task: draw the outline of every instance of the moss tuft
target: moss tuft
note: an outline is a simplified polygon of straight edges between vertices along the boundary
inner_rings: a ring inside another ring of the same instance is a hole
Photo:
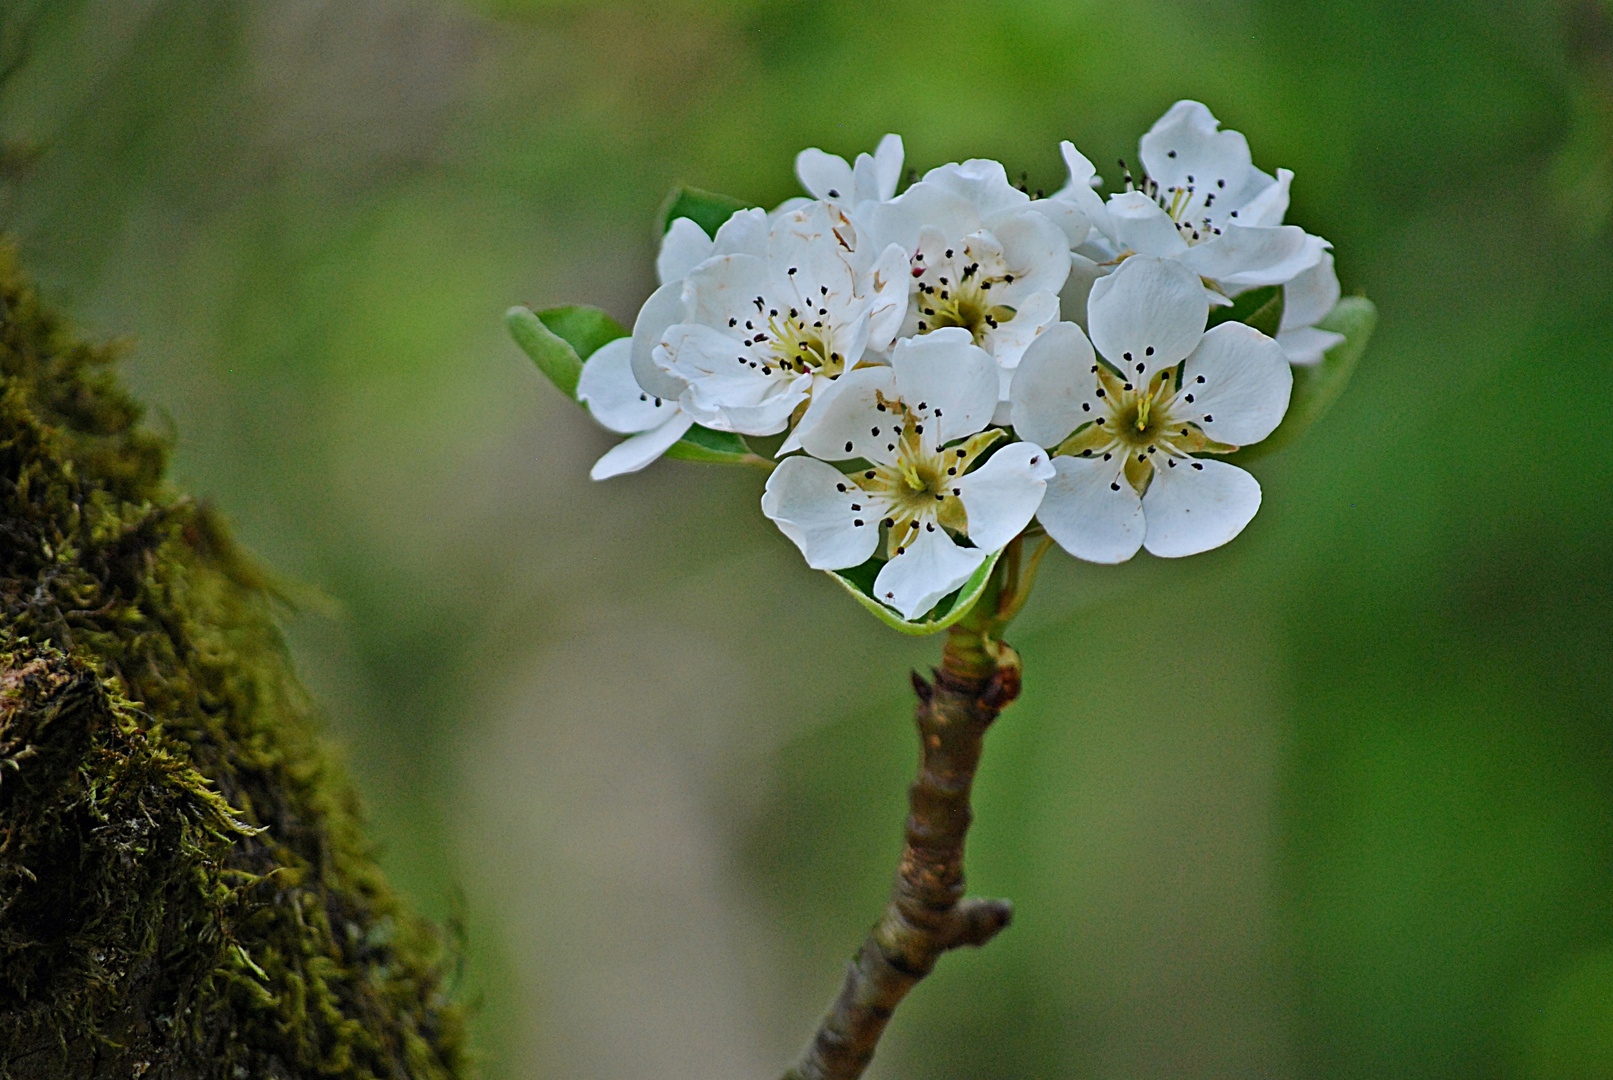
[[[40,305],[7,252],[0,252],[0,1080],[67,1077],[227,1080],[316,1077],[435,1080],[468,1076],[462,1013],[444,991],[444,950],[434,930],[399,907],[364,842],[351,788],[319,741],[315,714],[290,669],[263,576],[235,547],[215,510],[173,492],[164,480],[167,444],[139,426],[141,410],[115,383],[112,350],[77,341]]]

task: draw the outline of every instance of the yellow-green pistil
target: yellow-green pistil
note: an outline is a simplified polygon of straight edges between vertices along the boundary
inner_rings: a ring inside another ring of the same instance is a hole
[[[866,511],[871,516],[854,522],[859,528],[872,524],[876,513],[885,515],[877,523],[887,528],[887,556],[892,558],[903,553],[922,530],[934,531],[938,525],[967,536],[967,517],[957,484],[978,457],[1004,433],[999,428],[982,431],[955,447],[937,448],[933,431],[927,435],[924,418],[916,416],[899,401],[894,402],[879,396],[877,410],[890,413],[901,429],[892,442],[897,461],[891,464],[877,464],[848,475],[848,482],[867,496],[866,502],[853,502],[852,511]]]
[[[1201,375],[1190,385],[1179,387],[1180,366],[1156,372],[1141,388],[1100,363],[1092,368],[1096,380],[1099,415],[1065,440],[1054,454],[1089,458],[1097,456],[1107,461],[1123,455],[1121,472],[1140,497],[1145,492],[1157,467],[1202,467],[1189,456],[1198,453],[1228,453],[1238,448],[1211,440],[1198,426],[1197,419],[1205,414],[1193,409],[1196,388],[1205,380]],[[1119,491],[1118,475],[1110,487]]]

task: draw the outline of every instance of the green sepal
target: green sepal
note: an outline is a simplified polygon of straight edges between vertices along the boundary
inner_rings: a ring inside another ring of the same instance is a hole
[[[547,328],[535,313],[522,306],[509,308],[505,317],[506,325],[512,337],[538,368],[553,384],[574,401],[583,363],[573,346]]]
[[[991,555],[958,590],[944,598],[920,621],[908,621],[872,596],[873,583],[884,563],[873,558],[860,566],[840,571],[824,571],[838,582],[860,603],[884,623],[905,634],[921,636],[937,633],[948,628],[966,616],[986,590],[995,566],[1001,555],[1001,550]]]
[[[747,209],[746,204],[729,196],[685,186],[673,190],[663,204],[659,219],[663,235],[677,217],[688,217],[710,237],[714,237],[718,229],[738,210]]]
[[[585,305],[568,305],[544,310],[536,313],[547,329],[571,345],[580,361],[585,361],[598,349],[609,342],[629,335],[629,331],[601,309]]]
[[[1293,387],[1288,411],[1276,430],[1263,441],[1243,448],[1227,459],[1239,463],[1270,455],[1289,446],[1323,416],[1344,390],[1354,373],[1377,322],[1376,307],[1364,297],[1345,297],[1316,325],[1320,329],[1344,335],[1345,340],[1328,350],[1319,364],[1292,366]]]
[[[1284,308],[1284,293],[1281,285],[1273,285],[1245,291],[1235,298],[1230,306],[1217,307],[1211,310],[1207,323],[1207,329],[1224,322],[1233,321],[1241,322],[1275,339],[1279,331]]]
[[[717,431],[697,424],[691,427],[681,439],[665,452],[664,457],[684,460],[713,463],[744,463],[756,457],[742,437],[733,433]]]
[[[537,314],[523,306],[511,307],[504,318],[512,337],[546,377],[573,401],[577,400],[577,388],[584,361],[606,342],[626,336],[629,332],[603,311],[593,307],[575,305],[548,309]]]

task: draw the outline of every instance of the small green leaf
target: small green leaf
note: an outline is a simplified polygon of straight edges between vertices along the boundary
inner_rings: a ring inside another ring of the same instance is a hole
[[[527,354],[545,376],[574,402],[583,362],[571,344],[551,331],[538,316],[525,307],[515,306],[506,313],[506,324],[514,340]]]
[[[1229,456],[1229,460],[1240,463],[1269,455],[1290,445],[1323,416],[1347,386],[1356,369],[1377,322],[1376,307],[1364,297],[1345,297],[1317,326],[1321,329],[1344,335],[1345,340],[1328,351],[1320,363],[1312,366],[1292,366],[1294,381],[1288,412],[1272,435]]]
[[[570,305],[538,311],[537,316],[550,331],[570,344],[581,361],[585,361],[599,348],[610,341],[629,335],[629,331],[599,308],[585,305]]]
[[[860,566],[840,571],[824,571],[838,582],[860,603],[884,623],[905,634],[920,636],[934,634],[946,629],[966,616],[986,589],[1001,551],[992,554],[958,590],[943,599],[920,621],[908,621],[872,596],[873,583],[884,563],[872,558]]]
[[[741,463],[756,457],[742,437],[734,433],[716,431],[696,424],[676,443],[666,451],[665,456],[669,458],[712,463]]]
[[[663,235],[670,228],[672,221],[679,217],[688,217],[710,237],[714,237],[719,227],[727,221],[735,211],[746,209],[746,204],[729,196],[690,187],[680,187],[673,190],[664,203],[659,218]]]
[[[1208,318],[1207,328],[1229,321],[1241,322],[1254,328],[1270,337],[1275,337],[1279,331],[1284,307],[1284,294],[1281,286],[1273,285],[1249,290],[1240,294],[1233,301],[1232,305],[1212,309]]]

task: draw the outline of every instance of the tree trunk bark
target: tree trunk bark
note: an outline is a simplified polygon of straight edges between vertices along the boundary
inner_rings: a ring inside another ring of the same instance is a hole
[[[9,252],[0,252],[0,1080],[324,1078],[438,1080],[468,1076],[462,1013],[445,988],[445,950],[437,932],[404,910],[379,873],[363,834],[351,786],[321,744],[315,715],[293,674],[273,619],[268,580],[237,550],[216,512],[173,491],[164,479],[168,446],[139,426],[140,412],[110,373],[111,351],[72,339],[21,281]]]

